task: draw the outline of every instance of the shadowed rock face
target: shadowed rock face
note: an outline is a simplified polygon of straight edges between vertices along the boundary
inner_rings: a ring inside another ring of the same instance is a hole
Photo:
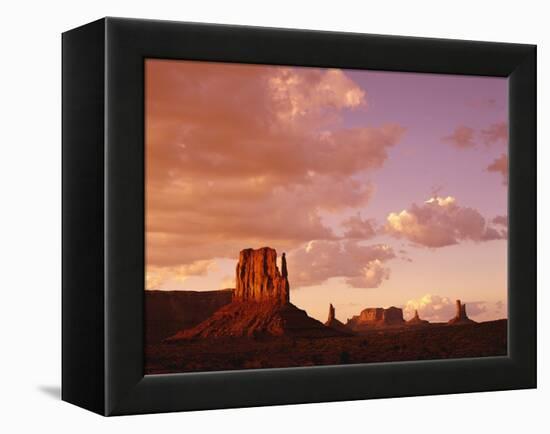
[[[265,247],[257,250],[249,249],[241,250],[236,270],[236,289],[234,295],[234,301],[243,302],[266,302],[280,304],[284,304],[289,302],[289,283],[286,274],[287,274],[286,259],[283,252],[282,263],[283,274],[280,273],[276,263],[277,259],[277,254],[275,250],[269,247]]]
[[[308,316],[306,312],[289,303],[283,304],[256,302],[235,302],[235,301],[217,311],[209,318],[191,329],[182,331],[167,339],[166,342],[176,342],[181,340],[232,337],[246,337],[279,336],[316,338],[335,337],[343,336],[342,333],[327,327],[320,322]]]
[[[232,301],[232,289],[213,291],[163,291],[151,290],[145,291],[145,339],[148,344],[159,342],[180,330],[193,327],[206,319],[219,309]]]
[[[330,322],[335,320],[335,309],[331,303],[329,306],[329,313],[327,323],[331,323]]]
[[[460,300],[456,300],[456,312],[455,317],[448,322],[448,324],[452,325],[469,324],[477,323],[476,322],[468,318],[466,311],[466,305],[462,304]]]

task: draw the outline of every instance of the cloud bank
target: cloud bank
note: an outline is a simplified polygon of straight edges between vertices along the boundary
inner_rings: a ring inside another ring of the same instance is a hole
[[[360,239],[364,240],[372,238],[377,234],[378,230],[376,222],[374,219],[364,219],[359,215],[352,216],[347,219],[343,221],[342,226],[345,230],[343,237],[349,239]]]
[[[303,247],[290,252],[288,259],[289,274],[294,288],[320,284],[333,277],[342,277],[349,286],[357,288],[377,288],[390,277],[390,270],[384,264],[396,256],[392,248],[384,244],[379,244],[364,246],[354,241],[312,241]]]
[[[365,207],[373,193],[372,185],[353,176],[381,168],[388,157],[388,150],[400,142],[405,130],[400,125],[393,123],[362,127],[345,126],[341,119],[345,112],[368,109],[368,94],[340,69],[294,68],[200,62],[148,60],[146,67],[146,264],[152,269],[172,273],[177,266],[226,257],[235,259],[242,248],[269,245],[281,251],[298,248],[311,240],[331,242],[338,238],[321,218],[322,214]],[[363,280],[371,285],[388,276],[374,255],[363,274]],[[370,236],[369,220],[349,219],[344,227],[350,237]],[[351,273],[350,279],[361,276]]]
[[[449,196],[445,198],[439,197],[433,197],[421,205],[413,204],[407,209],[397,212],[393,212],[388,215],[385,229],[388,234],[398,238],[404,238],[418,245],[433,248],[438,248],[456,244],[463,241],[481,242],[506,238],[505,232],[495,229],[476,209],[460,206],[454,197]]]
[[[146,289],[162,289],[165,284],[170,281],[183,282],[192,276],[203,276],[207,274],[210,269],[214,267],[214,262],[212,261],[204,260],[172,267],[159,267],[151,266],[147,267],[146,277],[146,281],[145,283]]]

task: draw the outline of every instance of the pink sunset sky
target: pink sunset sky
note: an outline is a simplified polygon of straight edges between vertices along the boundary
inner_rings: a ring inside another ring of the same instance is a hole
[[[336,316],[343,321],[367,307],[403,306],[406,319],[418,309],[421,317],[433,321],[446,321],[454,315],[454,299],[465,301],[470,318],[480,321],[507,317],[507,262],[508,84],[505,78],[253,65],[148,59],[146,63],[146,289],[183,290],[211,290],[232,287],[239,250],[269,246],[287,254],[291,302],[324,322],[330,302],[336,307]]]

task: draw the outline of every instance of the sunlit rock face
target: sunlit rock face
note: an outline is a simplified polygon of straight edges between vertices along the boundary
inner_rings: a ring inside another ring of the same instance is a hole
[[[367,308],[362,311],[361,312],[357,321],[359,323],[371,322],[382,321],[383,319],[384,313],[384,309],[382,308]]]
[[[277,252],[268,246],[257,250],[247,249],[241,251],[236,269],[236,288],[233,294],[232,302],[218,310],[211,316],[191,329],[181,331],[165,340],[171,342],[189,339],[233,337],[283,336],[316,338],[323,337],[339,337],[348,334],[327,326],[308,316],[307,312],[294,306],[289,300],[289,290],[288,273],[285,254],[281,258],[281,273],[277,266]]]
[[[395,326],[404,325],[405,323],[403,316],[403,309],[391,306],[393,307],[386,308],[366,308],[358,315],[356,315],[347,321],[346,325],[353,330],[359,330],[365,328],[376,326],[376,327],[387,326]]]
[[[246,249],[241,251],[236,269],[236,289],[234,293],[234,301],[245,301],[266,302],[280,304],[284,304],[289,303],[289,284],[287,276],[286,258],[283,252],[282,265],[283,273],[280,272],[277,266],[277,254],[274,248],[265,247],[256,250],[252,249]]]

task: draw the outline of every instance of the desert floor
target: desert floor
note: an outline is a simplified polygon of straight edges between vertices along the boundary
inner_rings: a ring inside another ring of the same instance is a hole
[[[473,357],[502,356],[507,355],[507,319],[476,324],[451,326],[436,324],[421,328],[377,329],[365,332],[360,336],[312,339],[283,337],[227,338],[192,340],[175,343],[163,343],[147,346],[146,351],[145,375],[190,372],[326,365],[402,361]]]

